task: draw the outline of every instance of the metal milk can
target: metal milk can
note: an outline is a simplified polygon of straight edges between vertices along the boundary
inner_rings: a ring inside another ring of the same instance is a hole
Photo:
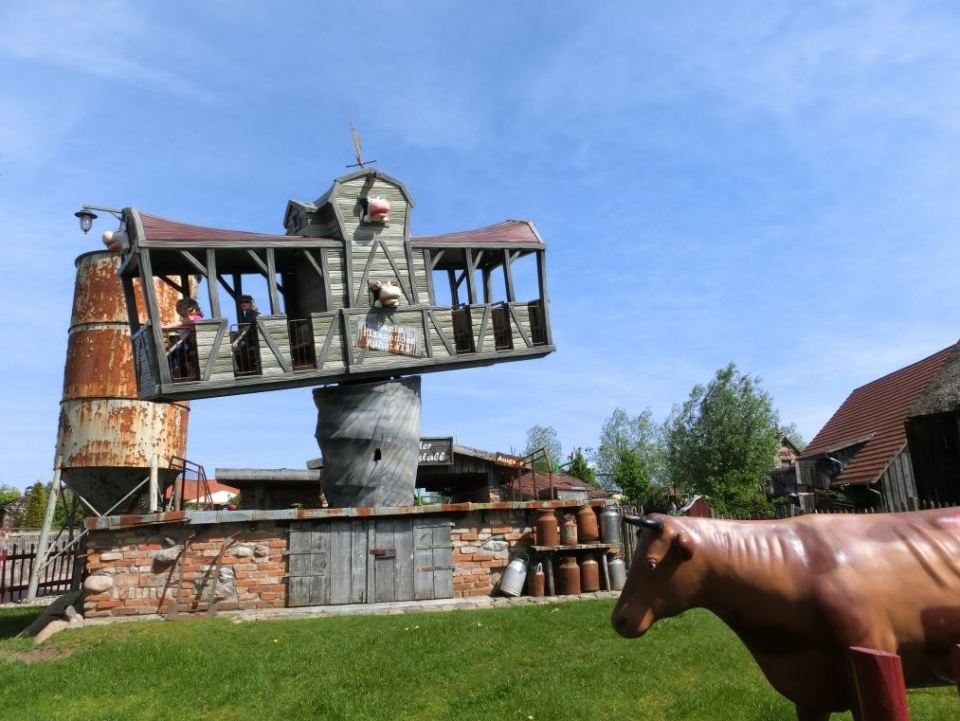
[[[596,514],[591,505],[587,504],[582,507],[577,513],[579,543],[588,543],[597,541],[599,537],[598,523]]]
[[[627,575],[625,561],[618,555],[612,555],[608,561],[608,568],[611,590],[622,590],[625,584]]]
[[[587,557],[580,562],[580,589],[582,593],[596,592],[600,590],[600,582],[599,565],[595,559]]]
[[[621,519],[620,514],[616,509],[607,507],[600,515],[600,520],[601,536],[602,542],[615,545],[620,548],[621,542]]]
[[[560,562],[558,570],[558,591],[560,595],[575,595],[580,593],[580,570],[575,556],[563,556]]]
[[[573,515],[568,514],[565,518],[560,530],[560,541],[561,545],[574,546],[578,544],[577,523]]]
[[[534,597],[543,597],[545,594],[545,575],[541,563],[538,563],[534,569],[527,574],[527,595]]]
[[[526,554],[521,551],[516,553],[505,569],[500,581],[499,588],[502,593],[512,596],[520,596],[526,577],[528,562]]]
[[[539,513],[535,523],[536,531],[537,544],[541,546],[555,546],[559,544],[559,529],[555,512],[551,509],[543,509]]]

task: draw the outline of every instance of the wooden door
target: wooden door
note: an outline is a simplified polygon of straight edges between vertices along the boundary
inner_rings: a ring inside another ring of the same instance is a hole
[[[290,532],[288,606],[300,606],[421,600],[452,597],[452,547],[449,521],[410,517],[394,519],[349,519],[292,523]]]

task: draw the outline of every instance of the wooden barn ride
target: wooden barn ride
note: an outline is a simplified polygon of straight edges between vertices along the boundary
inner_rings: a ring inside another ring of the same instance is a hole
[[[545,356],[554,350],[550,328],[544,243],[532,222],[513,220],[478,229],[425,237],[410,236],[411,196],[402,183],[378,170],[365,168],[335,180],[330,190],[313,203],[289,201],[284,220],[286,235],[251,233],[172,222],[128,207],[121,212],[121,230],[104,239],[125,254],[120,273],[127,301],[139,397],[150,400],[183,400],[294,387],[391,378],[403,375]],[[154,278],[172,287],[187,301],[196,286],[211,316],[184,324],[162,314],[154,288]],[[253,277],[264,279],[270,309],[244,324],[240,302]],[[515,265],[529,264],[535,282],[515,285]],[[227,303],[236,307],[232,325]]]

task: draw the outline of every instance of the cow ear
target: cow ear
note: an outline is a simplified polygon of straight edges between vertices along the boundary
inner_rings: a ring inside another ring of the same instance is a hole
[[[679,532],[673,541],[676,547],[680,552],[684,560],[689,560],[694,554],[694,546],[689,536],[683,532]]]

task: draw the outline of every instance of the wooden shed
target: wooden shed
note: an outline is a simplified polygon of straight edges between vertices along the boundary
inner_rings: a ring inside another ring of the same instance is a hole
[[[956,344],[854,390],[809,444],[797,461],[798,486],[806,490],[826,490],[840,486],[860,485],[877,494],[882,506],[891,511],[915,509],[922,502],[960,502],[960,344]]]

